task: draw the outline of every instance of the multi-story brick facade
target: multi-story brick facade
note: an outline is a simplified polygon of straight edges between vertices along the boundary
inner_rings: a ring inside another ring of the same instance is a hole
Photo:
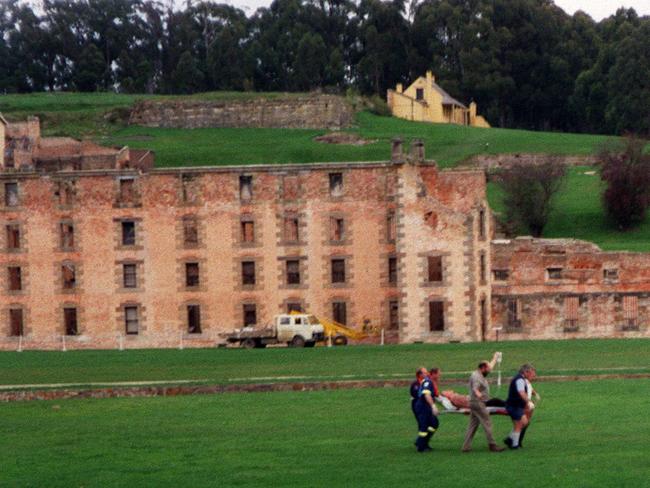
[[[144,172],[128,169],[60,171],[46,174],[9,170],[0,173],[2,239],[0,257],[2,269],[1,348],[46,348],[57,347],[161,347],[214,344],[220,333],[248,324],[269,322],[273,315],[296,307],[358,327],[375,327],[398,331],[400,341],[478,341],[489,320],[489,225],[484,174],[480,171],[439,171],[435,164],[424,160],[424,147],[415,142],[408,158],[401,153],[401,143],[396,141],[391,162],[161,169]]]

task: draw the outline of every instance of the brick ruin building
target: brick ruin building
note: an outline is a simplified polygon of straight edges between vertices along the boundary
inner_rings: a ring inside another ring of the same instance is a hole
[[[650,313],[650,257],[641,254],[604,253],[588,243],[523,239],[508,241],[491,240],[493,228],[486,196],[485,172],[478,170],[439,170],[434,162],[424,160],[424,146],[416,140],[407,156],[396,139],[391,159],[384,162],[177,168],[155,169],[111,156],[101,168],[67,164],[64,156],[56,165],[10,165],[5,158],[0,173],[0,348],[86,348],[211,346],[220,341],[219,334],[246,325],[267,323],[277,313],[301,309],[358,327],[384,328],[392,339],[404,343],[494,340],[498,327],[502,338],[645,336]]]

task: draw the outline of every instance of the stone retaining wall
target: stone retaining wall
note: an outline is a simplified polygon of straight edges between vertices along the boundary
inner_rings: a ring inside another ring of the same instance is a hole
[[[151,127],[180,128],[289,128],[336,129],[347,127],[353,122],[354,111],[342,96],[315,94],[298,97],[266,98],[261,97],[248,100],[235,100],[213,101],[208,100],[144,101],[137,104],[132,111],[129,124]]]
[[[548,160],[549,154],[526,154],[516,153],[514,154],[498,154],[494,155],[486,154],[475,155],[463,162],[462,166],[475,167],[490,170],[510,167],[516,164],[522,164],[535,165],[540,164]],[[558,162],[570,166],[592,166],[598,163],[596,156],[592,155],[571,156],[566,155],[551,156]]]

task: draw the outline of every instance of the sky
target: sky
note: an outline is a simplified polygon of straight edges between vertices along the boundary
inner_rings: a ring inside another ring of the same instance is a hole
[[[583,10],[597,21],[614,14],[619,7],[634,8],[640,16],[646,15],[650,15],[650,0],[555,0],[555,3],[568,13],[572,15],[576,10]],[[249,15],[253,13],[257,8],[270,5],[271,0],[223,0],[224,2],[243,9]]]

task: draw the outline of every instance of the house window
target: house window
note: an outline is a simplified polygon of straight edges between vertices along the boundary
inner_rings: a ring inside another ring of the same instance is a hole
[[[507,324],[509,328],[513,329],[517,329],[521,328],[521,321],[520,317],[518,301],[515,299],[511,299],[507,301]]]
[[[397,282],[397,258],[395,257],[389,257],[388,260],[388,280],[389,284],[396,284]]]
[[[199,263],[192,262],[185,264],[186,278],[186,287],[194,287],[199,285]]]
[[[623,299],[624,325],[624,327],[631,328],[636,328],[638,325],[638,296],[624,296]]]
[[[422,88],[416,88],[416,100],[420,100],[420,101],[424,99],[424,89]]]
[[[330,219],[330,240],[333,242],[339,242],[343,241],[345,237],[344,228],[344,219],[342,218],[334,217]]]
[[[122,237],[121,241],[123,246],[130,246],[136,244],[136,236],[135,221],[122,221],[121,223]]]
[[[202,332],[201,326],[201,322],[200,305],[187,305],[187,313],[188,333],[193,334],[197,334]]]
[[[499,281],[507,281],[509,278],[509,270],[505,269],[494,269],[493,272],[494,280]]]
[[[290,285],[296,284],[300,284],[301,280],[300,279],[300,269],[299,260],[286,260],[286,283]]]
[[[603,272],[603,277],[605,280],[614,281],[618,280],[618,269],[616,268],[610,268],[608,269],[604,269]]]
[[[74,227],[72,223],[65,222],[60,224],[60,239],[61,249],[68,250],[74,249]]]
[[[482,209],[479,212],[479,238],[483,239],[486,235],[486,226],[485,211],[486,210]]]
[[[254,261],[242,261],[242,285],[255,285],[256,282],[255,263]]]
[[[338,301],[332,303],[332,310],[333,320],[338,323],[343,325],[347,325],[347,306],[346,302]]]
[[[480,263],[480,279],[481,283],[485,283],[486,279],[486,256],[483,252],[482,254],[481,252],[479,261]]]
[[[557,280],[562,279],[562,273],[563,269],[558,267],[553,267],[551,268],[547,268],[547,278],[550,280]]]
[[[17,266],[9,266],[8,269],[9,287],[9,291],[18,291],[22,290],[22,276],[21,267]]]
[[[181,177],[181,187],[182,199],[183,203],[192,203],[196,198],[196,194],[194,182],[194,176],[192,175],[183,174]]]
[[[297,217],[293,216],[284,218],[284,234],[285,242],[290,242],[294,243],[299,241],[299,221]]]
[[[429,323],[430,331],[444,331],[444,302],[440,301],[430,301],[429,304]]]
[[[4,184],[5,194],[5,206],[10,207],[14,207],[19,205],[18,192],[18,183],[14,182],[8,182]]]
[[[120,193],[119,195],[120,203],[126,205],[133,205],[136,199],[135,196],[135,179],[131,178],[121,178],[119,181],[119,189]]]
[[[131,335],[137,335],[139,332],[139,315],[137,306],[124,306],[125,326],[125,330],[126,334]]]
[[[123,288],[137,288],[137,265],[132,263],[128,264],[123,264]]]
[[[251,200],[253,195],[253,187],[252,189],[253,181],[253,177],[250,175],[241,175],[239,178],[239,182],[240,200],[245,201]]]
[[[388,302],[389,312],[389,329],[394,330],[399,328],[399,300],[392,300]]]
[[[396,231],[395,212],[389,212],[386,219],[386,230],[387,242],[391,243],[395,242],[396,238]]]
[[[24,322],[23,309],[19,308],[12,308],[9,310],[10,334],[12,336],[24,336]]]
[[[343,175],[339,171],[335,173],[329,173],[329,185],[330,195],[334,197],[338,197],[343,195]]]
[[[61,269],[62,273],[62,285],[63,289],[68,290],[74,289],[76,286],[76,270],[74,264],[67,263],[62,265]]]
[[[254,222],[251,220],[241,220],[241,241],[244,243],[253,243],[255,239],[254,226]]]
[[[63,206],[70,206],[74,203],[75,189],[75,182],[71,180],[66,181],[62,181],[59,183],[58,190],[56,194],[59,200],[59,204]]]
[[[198,230],[198,224],[196,218],[192,217],[183,217],[183,232],[184,244],[187,246],[194,246],[198,245],[199,241]]]
[[[345,259],[331,259],[331,275],[332,283],[345,283],[346,279],[345,264]]]
[[[288,302],[286,305],[287,313],[295,312],[299,312],[301,313],[304,311],[301,303],[299,302]]]
[[[564,309],[565,327],[573,328],[578,326],[579,304],[579,297],[565,297],[564,302]]]
[[[64,321],[65,335],[71,336],[75,336],[78,334],[77,309],[73,307],[67,307],[63,309],[64,315]]]
[[[8,224],[6,227],[6,246],[8,250],[16,250],[20,249],[21,245],[20,232],[20,228],[19,224]]]
[[[243,304],[243,323],[244,327],[255,326],[257,323],[257,310],[255,304]]]
[[[440,256],[430,256],[427,258],[428,274],[428,282],[443,282],[442,257]]]

